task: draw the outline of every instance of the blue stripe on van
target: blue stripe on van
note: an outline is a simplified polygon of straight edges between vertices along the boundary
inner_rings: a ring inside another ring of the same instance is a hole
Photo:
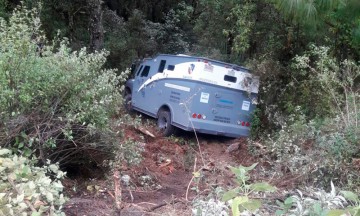
[[[222,99],[218,101],[224,103],[229,104],[233,104],[233,101]]]

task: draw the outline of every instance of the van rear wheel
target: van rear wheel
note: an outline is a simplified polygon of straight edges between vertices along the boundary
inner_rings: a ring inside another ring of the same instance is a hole
[[[169,136],[174,134],[176,130],[176,129],[171,123],[171,114],[169,111],[165,110],[160,110],[162,111],[159,111],[157,122],[157,125],[160,131],[163,136]]]

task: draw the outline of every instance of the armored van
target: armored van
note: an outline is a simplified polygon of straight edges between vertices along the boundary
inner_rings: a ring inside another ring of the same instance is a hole
[[[194,131],[202,133],[233,137],[248,136],[250,131],[252,113],[255,108],[259,85],[259,81],[258,77],[252,75],[246,68],[236,65],[201,57],[188,56],[182,55],[171,55],[161,54],[153,58],[144,59],[136,65],[132,66],[133,78],[126,82],[125,93],[125,105],[128,110],[135,110],[158,119],[156,123],[164,136],[169,136],[178,128],[188,131]]]

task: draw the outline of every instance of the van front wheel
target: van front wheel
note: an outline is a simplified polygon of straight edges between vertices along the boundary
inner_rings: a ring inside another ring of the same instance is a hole
[[[132,104],[132,98],[131,93],[127,93],[124,97],[124,105],[126,112],[129,112],[127,113],[132,114],[134,110],[133,111]]]
[[[160,131],[163,136],[169,136],[175,133],[176,128],[172,125],[171,124],[171,114],[169,111],[165,110],[160,110],[162,111],[159,111],[157,122],[157,125]]]

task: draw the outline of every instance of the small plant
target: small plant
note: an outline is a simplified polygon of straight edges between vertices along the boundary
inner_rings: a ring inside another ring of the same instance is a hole
[[[184,138],[175,136],[174,135],[170,135],[172,136],[167,137],[168,140],[174,143],[181,145],[192,144],[190,141]]]
[[[210,199],[208,200],[197,200],[194,202],[192,211],[193,215],[198,216],[228,216],[229,214],[227,213],[229,209],[225,203],[219,200],[214,199]]]
[[[352,200],[355,205],[358,205],[359,201],[358,197],[353,193],[348,191],[343,191],[337,194],[335,187],[331,181],[331,191],[328,193],[322,190],[311,193],[311,196],[306,196],[299,190],[297,190],[297,194],[287,198],[283,203],[278,201],[277,203],[281,209],[276,211],[276,215],[302,216],[311,216],[313,215],[324,216],[328,215],[335,216],[349,215],[348,212],[356,212],[360,210],[359,206],[355,207],[347,208],[344,207],[349,203],[345,199]],[[356,215],[355,213],[350,215]]]
[[[221,196],[224,192],[222,187],[215,187],[211,189],[210,193],[205,196],[201,196],[197,198],[192,201],[192,215],[197,216],[228,216],[229,214],[229,208],[225,202],[221,201]]]
[[[278,205],[280,209],[275,212],[276,215],[282,215],[290,211],[290,210],[293,206],[294,200],[291,196],[287,198],[286,198],[284,202],[279,202],[281,201],[276,200],[276,204]]]
[[[350,214],[350,215],[359,216],[360,214],[360,199],[358,195],[350,191],[340,191],[340,192],[343,196],[350,204],[347,208],[343,209],[338,209],[332,210],[328,213],[334,216],[340,216]]]
[[[236,178],[236,182],[237,182],[239,186],[233,189],[226,192],[223,196],[222,201],[231,203],[232,215],[236,216],[240,215],[240,212],[248,211],[253,212],[260,208],[262,204],[260,200],[252,198],[252,194],[253,195],[260,192],[273,192],[277,189],[266,182],[262,182],[250,183],[247,181],[251,178],[247,174],[256,167],[258,163],[256,163],[248,167],[240,166],[238,168],[230,167],[231,171],[235,174]]]
[[[66,215],[61,211],[62,205],[66,202],[62,192],[63,190],[63,186],[60,181],[65,175],[62,171],[60,171],[58,166],[54,164],[50,164],[49,160],[44,167],[39,167],[34,166],[35,162],[21,156],[13,155],[9,149],[0,148],[0,215],[30,215],[34,216],[47,215]]]
[[[136,165],[140,163],[142,159],[142,152],[146,151],[145,150],[145,143],[138,142],[131,139],[128,139],[121,143],[118,151],[116,160],[118,160],[121,162],[125,162],[129,165]]]

